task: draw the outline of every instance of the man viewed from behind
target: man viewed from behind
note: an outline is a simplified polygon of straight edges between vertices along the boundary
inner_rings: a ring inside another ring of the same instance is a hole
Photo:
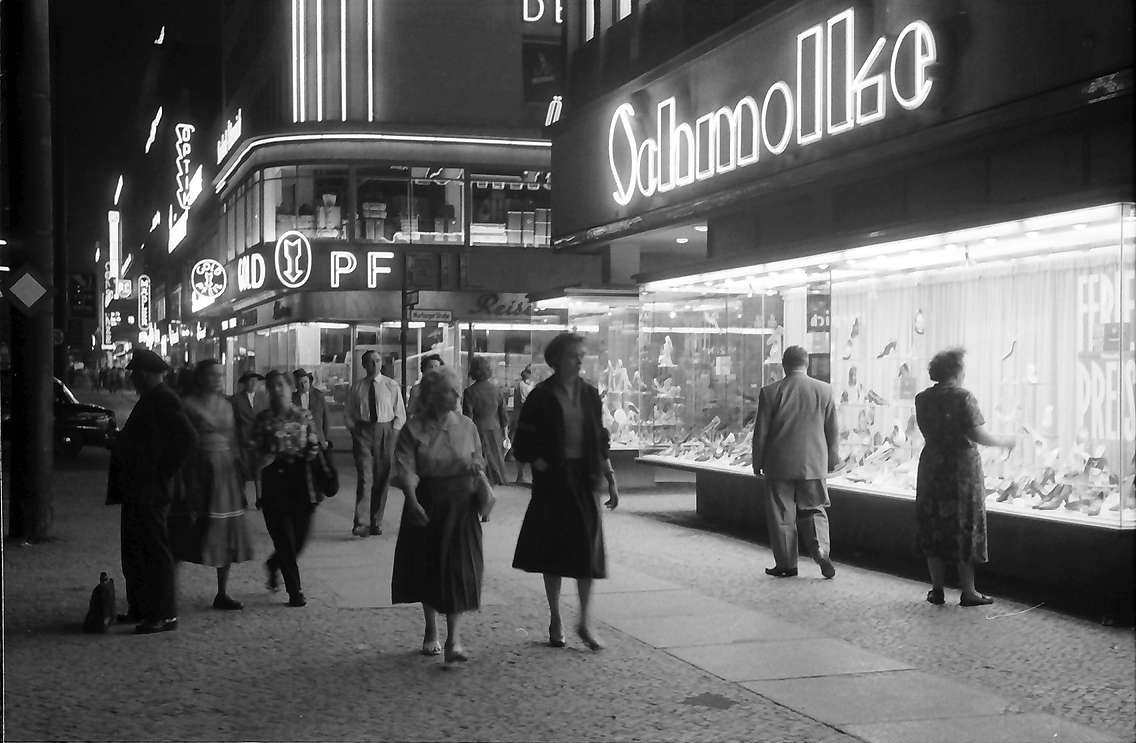
[[[366,375],[351,386],[346,403],[345,419],[353,441],[353,452],[357,473],[356,504],[352,534],[362,537],[382,534],[382,520],[385,509],[396,437],[406,420],[406,409],[398,383],[380,373],[379,358],[376,351],[368,350],[363,354],[362,362]],[[365,514],[363,505],[369,494],[370,500],[369,514]]]
[[[753,441],[753,465],[755,474],[764,475],[767,493],[766,510],[770,542],[777,564],[764,572],[774,577],[792,577],[798,574],[798,532],[804,540],[808,552],[818,564],[825,578],[834,578],[835,570],[829,555],[829,525],[825,508],[830,504],[825,478],[838,464],[838,428],[831,386],[807,376],[808,354],[801,346],[790,346],[784,350],[782,364],[786,375],[783,379],[761,389]]]
[[[128,366],[134,386],[140,396],[119,436],[113,453],[108,484],[108,503],[122,503],[122,560],[130,614],[140,622],[134,630],[138,635],[177,630],[175,567],[167,526],[167,517],[171,502],[174,477],[197,442],[197,435],[183,408],[181,400],[162,380],[170,368],[159,356],[145,349],[135,350]]]

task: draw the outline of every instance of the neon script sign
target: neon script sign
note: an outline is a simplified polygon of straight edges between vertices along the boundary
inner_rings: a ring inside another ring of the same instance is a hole
[[[930,25],[918,19],[905,26],[892,43],[889,63],[885,62],[889,37],[880,36],[858,66],[855,45],[855,10],[850,8],[796,35],[795,87],[780,79],[767,88],[760,103],[754,95],[744,95],[736,103],[699,114],[692,123],[678,120],[676,98],[671,95],[657,104],[654,136],[638,140],[637,113],[631,102],[618,105],[610,121],[607,148],[610,169],[615,189],[611,196],[620,207],[629,204],[637,193],[646,198],[757,163],[763,154],[778,157],[794,142],[800,147],[885,119],[889,97],[904,110],[916,110],[928,100],[933,84],[927,69],[938,61],[936,43]]]
[[[216,144],[216,161],[218,165],[223,161],[226,156],[241,137],[243,125],[242,118],[242,109],[238,109],[234,119],[226,122],[225,128]]]

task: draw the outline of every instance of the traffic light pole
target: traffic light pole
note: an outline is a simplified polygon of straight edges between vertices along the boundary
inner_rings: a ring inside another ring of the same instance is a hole
[[[1,21],[9,103],[4,109],[9,141],[10,236],[15,246],[13,268],[26,264],[50,282],[53,275],[55,239],[53,212],[52,61],[50,50],[50,0],[4,0],[0,5],[5,14]],[[43,298],[39,312],[11,311],[12,341],[12,396],[13,423],[11,471],[12,492],[9,536],[33,543],[47,540],[52,523],[53,388],[52,297]]]

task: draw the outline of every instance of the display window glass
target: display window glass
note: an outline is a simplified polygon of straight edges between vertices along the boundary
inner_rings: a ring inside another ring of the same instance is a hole
[[[974,395],[988,431],[1017,439],[1012,451],[981,447],[988,510],[1109,527],[1136,528],[1134,481],[1136,442],[1136,271],[1132,204],[1093,207],[873,245],[861,245],[825,254],[646,284],[640,321],[641,444],[651,444],[660,463],[751,472],[752,428],[759,388],[780,376],[780,353],[785,344],[803,345],[812,355],[810,375],[832,382],[839,422],[841,467],[829,485],[899,498],[913,498],[923,440],[915,415],[915,395],[932,385],[926,368],[936,352],[959,345],[966,349],[965,388]]]
[[[413,167],[411,171],[411,198],[410,223],[401,225],[402,231],[411,233],[411,243],[428,244],[464,244],[464,210],[465,192],[464,169],[458,168]]]
[[[551,182],[547,172],[527,171],[523,173],[494,175],[476,174],[471,176],[471,208],[470,245],[504,245],[518,247],[549,247],[551,232]]]
[[[410,227],[410,186],[409,182],[410,168],[403,166],[378,166],[361,168],[356,171],[356,239],[367,242],[384,243],[410,243],[410,231],[403,229],[403,221]]]
[[[586,339],[587,351],[581,375],[598,389],[603,403],[603,422],[611,437],[611,449],[616,450],[638,450],[640,433],[640,391],[644,388],[639,367],[639,299],[637,295],[582,290],[578,292],[566,292],[564,296],[535,302],[532,334],[534,382],[546,378],[552,372],[543,361],[543,350],[549,341],[565,329],[578,333]],[[556,318],[541,315],[550,312],[558,313]]]
[[[275,241],[278,235],[294,229],[311,238],[347,239],[348,210],[345,204],[348,193],[348,170],[344,167],[317,165],[267,167],[263,177],[265,241]]]

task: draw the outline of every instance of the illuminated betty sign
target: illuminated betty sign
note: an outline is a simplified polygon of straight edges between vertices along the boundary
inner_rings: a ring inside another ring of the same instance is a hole
[[[217,165],[221,163],[232,148],[242,136],[243,123],[242,120],[242,109],[238,109],[235,118],[226,122],[225,128],[221,136],[216,143],[216,159]]]
[[[656,104],[654,136],[640,139],[638,132],[648,129],[631,103],[621,103],[611,117],[608,133],[607,154],[614,187],[612,198],[619,206],[627,206],[639,193],[644,199],[756,163],[764,156],[779,156],[795,143],[799,148],[886,118],[889,100],[904,110],[915,110],[927,101],[933,84],[927,69],[937,61],[936,41],[929,25],[920,19],[907,24],[893,40],[879,36],[865,58],[857,57],[855,45],[855,10],[850,8],[796,35],[795,73],[791,81],[776,80],[761,94],[745,95],[733,103],[699,113],[692,122],[680,120],[674,95]]]

